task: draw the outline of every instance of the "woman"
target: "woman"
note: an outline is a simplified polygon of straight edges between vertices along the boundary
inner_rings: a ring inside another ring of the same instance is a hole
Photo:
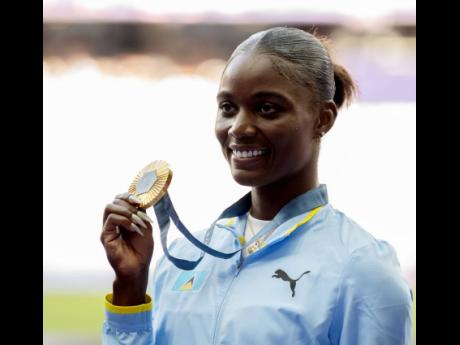
[[[103,328],[104,344],[206,345],[211,344],[274,344],[411,345],[411,292],[403,277],[393,248],[386,242],[377,240],[346,216],[328,204],[326,187],[318,183],[318,160],[321,139],[332,127],[342,105],[350,101],[355,89],[354,83],[344,68],[332,62],[327,50],[321,41],[312,35],[296,28],[274,28],[254,34],[239,45],[230,58],[222,76],[217,97],[218,107],[215,129],[216,135],[235,181],[251,188],[251,192],[235,204],[246,211],[242,215],[220,221],[220,226],[229,230],[211,239],[210,246],[222,252],[237,251],[254,236],[264,235],[241,253],[225,261],[206,255],[193,271],[180,270],[163,257],[157,264],[154,273],[152,299],[146,292],[148,272],[153,249],[152,228],[134,196],[122,194],[106,207],[101,239],[116,275],[112,293],[106,297],[106,321]],[[197,249],[184,239],[178,239],[168,248],[171,253],[185,259],[196,259]],[[194,235],[203,241],[204,231]]]

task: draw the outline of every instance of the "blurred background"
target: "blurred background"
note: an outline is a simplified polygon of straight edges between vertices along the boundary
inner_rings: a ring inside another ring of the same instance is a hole
[[[150,0],[43,0],[44,224],[44,344],[81,345],[100,344],[100,331],[104,315],[103,296],[111,290],[113,274],[99,240],[103,210],[116,194],[126,191],[134,175],[151,160],[164,159],[170,163],[174,176],[169,192],[182,221],[192,230],[204,229],[226,207],[248,191],[233,181],[213,133],[218,82],[226,60],[237,45],[253,33],[274,26],[293,26],[331,36],[335,60],[346,67],[358,83],[361,92],[354,104],[340,112],[334,128],[324,137],[320,162],[320,182],[328,185],[331,204],[344,212],[376,237],[387,241],[395,247],[404,273],[414,292],[416,288],[415,158],[416,90],[416,33],[415,0],[372,1],[344,0],[292,0],[276,1],[236,0],[229,2],[172,0],[162,3]],[[157,230],[153,262],[162,254]],[[170,241],[179,235],[177,231],[172,231]]]

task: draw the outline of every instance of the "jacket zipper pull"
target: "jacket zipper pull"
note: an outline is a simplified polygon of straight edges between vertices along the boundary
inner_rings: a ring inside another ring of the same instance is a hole
[[[238,276],[242,266],[243,262],[243,257],[241,254],[241,256],[237,263],[237,268],[236,272],[235,277]]]

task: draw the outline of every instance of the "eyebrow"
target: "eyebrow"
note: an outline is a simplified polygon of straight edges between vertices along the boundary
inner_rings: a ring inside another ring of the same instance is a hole
[[[271,91],[261,91],[251,95],[251,98],[269,98],[269,97],[278,99],[280,101],[288,102],[290,101],[286,97],[279,93]],[[226,91],[222,91],[217,94],[217,98],[218,100],[224,98],[233,98],[233,97],[231,93]]]
[[[266,91],[260,91],[262,92],[258,92],[253,95],[252,96],[252,97],[257,98],[274,98],[280,101],[281,101],[285,102],[290,100],[281,94],[276,92]]]
[[[216,98],[218,99],[225,98],[232,98],[232,97],[231,93],[224,91],[222,91],[218,93]]]

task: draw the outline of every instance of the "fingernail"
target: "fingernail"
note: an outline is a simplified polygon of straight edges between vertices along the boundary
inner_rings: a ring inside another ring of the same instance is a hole
[[[139,198],[134,195],[130,195],[128,199],[131,201],[132,201],[138,204],[141,204],[142,202]]]
[[[141,211],[139,211],[138,210],[137,215],[144,220],[149,222],[153,224],[154,223],[152,219],[145,213]]]
[[[139,225],[145,228],[146,230],[147,228],[147,226],[141,218],[135,214],[131,214],[133,215],[131,216],[133,221],[137,223]]]
[[[142,236],[144,236],[143,232],[140,230],[138,226],[137,226],[133,223],[131,223],[131,228],[133,229]]]
[[[116,233],[119,234],[120,232],[119,226],[116,226]]]
[[[116,198],[120,198],[124,195],[123,194],[119,194],[114,197]]]

